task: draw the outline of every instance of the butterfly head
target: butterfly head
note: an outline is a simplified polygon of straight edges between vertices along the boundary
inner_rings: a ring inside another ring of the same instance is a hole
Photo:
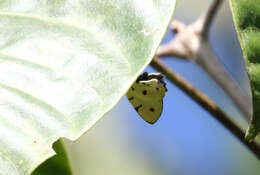
[[[166,89],[164,90],[167,91],[166,84],[164,80],[164,75],[160,73],[149,73],[145,72],[139,76],[136,81],[136,83],[140,83],[144,82],[155,81],[153,82],[157,83],[158,86],[162,86]]]

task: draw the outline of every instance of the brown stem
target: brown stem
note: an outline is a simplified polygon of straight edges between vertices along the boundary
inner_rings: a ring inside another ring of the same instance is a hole
[[[222,0],[213,0],[213,1],[210,5],[207,11],[200,17],[198,21],[201,21],[201,35],[204,37],[202,38],[207,38],[208,34],[208,32],[215,16],[219,7],[220,7],[220,4],[224,1]]]
[[[186,26],[180,22],[174,22],[171,27],[173,31],[177,31],[177,35],[167,44],[162,46],[158,48],[157,56],[176,56],[188,60],[192,61],[196,63],[207,72],[233,101],[234,103],[243,114],[243,116],[248,122],[252,117],[252,101],[251,97],[244,93],[241,89],[228,73],[224,70],[223,66],[219,63],[217,58],[215,54],[211,48],[207,37],[210,25],[213,21],[215,15],[220,5],[223,0],[213,0],[210,6],[206,12],[198,19],[193,23]]]
[[[203,68],[220,86],[224,91],[233,101],[239,108],[240,110],[246,118],[248,122],[251,118],[252,114],[252,102],[248,96],[244,93],[238,85],[224,69],[223,67],[218,61],[211,48],[209,44],[206,40],[202,41],[201,41],[197,59],[194,61]]]
[[[210,99],[182,77],[176,73],[166,65],[156,56],[155,56],[150,65],[155,69],[164,74],[167,78],[167,79],[178,87],[183,91],[196,102],[208,112],[217,120],[227,129],[242,143],[260,160],[260,144],[259,146],[256,142],[252,142],[250,143],[245,141],[244,137],[245,133],[242,128],[223,111]]]

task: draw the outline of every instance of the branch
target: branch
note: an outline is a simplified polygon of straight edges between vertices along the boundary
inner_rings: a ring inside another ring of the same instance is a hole
[[[157,56],[176,56],[185,59],[190,60],[196,63],[208,73],[220,86],[232,100],[240,110],[246,118],[248,120],[250,120],[252,116],[252,99],[242,91],[235,81],[229,75],[223,68],[216,57],[210,46],[207,35],[211,24],[218,9],[220,5],[223,0],[214,0],[208,10],[197,20],[193,23],[187,26],[180,22],[174,21],[171,26],[173,32],[177,32],[177,36],[171,41],[167,44],[162,46],[158,49]]]
[[[214,0],[211,4],[207,11],[199,18],[197,22],[200,22],[201,24],[201,29],[200,29],[202,37],[205,38],[209,37],[208,36],[208,33],[211,25],[216,14],[218,9],[223,1],[224,0]]]
[[[161,62],[157,56],[155,56],[152,61],[150,65],[155,69],[162,73],[166,76],[168,80],[174,84],[187,94],[190,97],[201,106],[208,112],[226,128],[233,134],[235,135],[238,140],[242,143],[260,160],[260,145],[258,145],[254,142],[249,143],[245,141],[244,137],[245,133],[239,125],[233,120],[223,111],[211,100],[205,95],[188,82],[183,78],[168,67],[163,63]]]

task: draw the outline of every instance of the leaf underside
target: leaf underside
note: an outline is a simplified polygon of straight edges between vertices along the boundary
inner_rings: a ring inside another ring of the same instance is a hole
[[[54,154],[52,144],[62,136],[72,140],[76,139],[85,132],[113,107],[126,92],[136,78],[150,62],[163,37],[173,13],[175,5],[175,0],[148,0],[144,1],[136,0],[77,0],[73,1],[65,0],[40,0],[29,0],[25,2],[18,0],[1,0],[0,5],[0,174],[29,174],[42,162]]]

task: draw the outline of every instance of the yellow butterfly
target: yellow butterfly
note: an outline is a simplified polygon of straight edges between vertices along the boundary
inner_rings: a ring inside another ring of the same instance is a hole
[[[149,73],[145,72],[139,76],[136,81],[130,88],[126,94],[129,101],[141,117],[147,122],[151,124],[154,124],[159,118],[162,112],[163,106],[163,99],[167,91],[166,84],[164,81],[164,76],[160,73]]]

